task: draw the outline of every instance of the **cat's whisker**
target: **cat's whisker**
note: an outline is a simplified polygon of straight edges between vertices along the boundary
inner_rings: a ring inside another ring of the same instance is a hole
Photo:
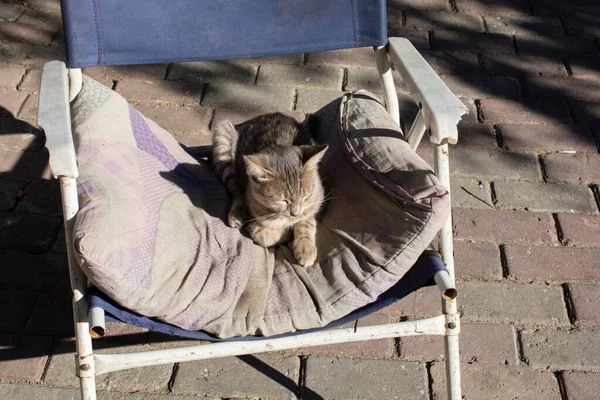
[[[246,223],[253,222],[257,222],[261,221],[277,216],[278,216],[282,213],[269,213],[271,214],[267,214],[259,216],[255,218],[244,221]]]

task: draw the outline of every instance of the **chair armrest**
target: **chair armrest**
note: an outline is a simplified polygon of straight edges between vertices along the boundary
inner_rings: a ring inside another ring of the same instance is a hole
[[[78,174],[74,143],[71,128],[69,97],[69,78],[65,63],[58,61],[52,61],[45,64],[43,68],[39,98],[38,115],[38,125],[44,130],[46,137],[46,143],[50,156],[49,161],[50,167],[55,178],[62,177],[77,178]]]
[[[448,143],[454,144],[458,141],[457,125],[463,115],[468,113],[468,109],[449,89],[409,41],[403,38],[390,38],[388,51],[392,62],[396,70],[398,70],[404,82],[419,104],[426,129],[430,129],[430,141],[436,144]]]

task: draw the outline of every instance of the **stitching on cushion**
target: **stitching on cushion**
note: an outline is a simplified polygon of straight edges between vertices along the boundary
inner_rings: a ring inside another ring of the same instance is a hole
[[[98,55],[97,61],[99,65],[104,64],[104,56],[103,35],[102,24],[101,20],[100,11],[99,0],[93,0],[93,6],[94,18],[96,27],[97,43],[97,57]]]
[[[355,47],[359,47],[358,33],[358,24],[356,8],[356,0],[351,0],[352,19],[353,27],[353,33],[354,45]]]

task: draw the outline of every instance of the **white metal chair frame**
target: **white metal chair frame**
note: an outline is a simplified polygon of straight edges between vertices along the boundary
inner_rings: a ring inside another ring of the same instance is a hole
[[[76,351],[76,374],[80,379],[82,399],[96,400],[95,376],[125,369],[171,363],[266,352],[309,346],[419,335],[444,335],[448,399],[461,400],[458,335],[460,331],[460,317],[457,311],[452,239],[451,216],[445,223],[439,234],[439,249],[448,271],[439,272],[434,277],[442,295],[442,314],[431,318],[350,329],[340,328],[311,333],[299,334],[290,337],[243,342],[225,342],[171,349],[119,354],[94,354],[92,343],[94,332],[90,330],[90,320],[100,319],[99,325],[104,326],[104,314],[96,309],[89,313],[86,300],[87,279],[74,257],[72,242],[73,225],[78,209],[76,182],[78,175],[76,158],[72,135],[69,103],[77,96],[82,86],[81,69],[67,69],[64,63],[54,60],[44,65],[40,93],[38,123],[45,131],[53,175],[60,180],[75,325]],[[391,67],[396,67],[420,108],[406,139],[414,150],[427,130],[435,149],[435,172],[440,182],[450,190],[448,145],[457,142],[457,124],[468,109],[456,98],[408,40],[400,38],[390,38],[388,45],[375,48],[378,69],[388,111],[396,122],[400,122],[398,100],[393,81]]]

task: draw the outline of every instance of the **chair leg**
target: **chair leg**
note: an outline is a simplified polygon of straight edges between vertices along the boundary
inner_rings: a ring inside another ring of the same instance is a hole
[[[450,400],[461,400],[461,383],[460,370],[459,347],[459,340],[458,335],[449,335],[444,337],[446,368],[447,398]]]
[[[92,341],[88,319],[87,302],[86,297],[87,281],[86,277],[75,259],[72,239],[75,216],[78,210],[78,200],[75,178],[60,177],[61,195],[62,201],[69,271],[72,294],[76,347],[76,374],[80,380],[82,400],[96,400],[95,383],[95,367]]]
[[[378,69],[380,80],[385,97],[386,109],[396,123],[400,126],[400,114],[398,100],[393,79],[391,66],[389,60],[386,46],[380,46],[375,48]]]

